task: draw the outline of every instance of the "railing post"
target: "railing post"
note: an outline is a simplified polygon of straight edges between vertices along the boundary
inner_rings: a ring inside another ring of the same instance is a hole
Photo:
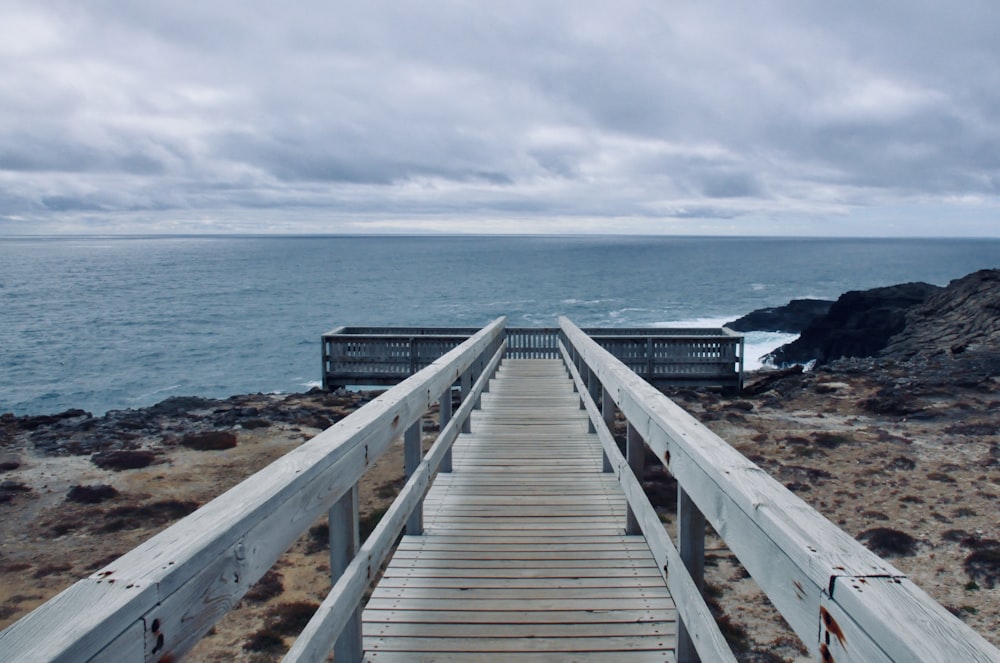
[[[704,563],[705,517],[678,483],[678,551],[683,562],[698,589],[703,591],[704,583]],[[682,622],[678,621],[677,631],[676,658],[678,663],[692,663],[700,660],[687,630]]]
[[[600,404],[600,385],[594,373],[587,367],[586,378],[588,392],[591,398],[594,400],[595,404]],[[592,420],[588,418],[588,433],[595,433],[596,429]]]
[[[442,394],[439,401],[439,430],[444,430],[451,419],[452,415],[452,388],[450,385]],[[439,467],[439,472],[452,472],[452,451],[450,447],[443,457]]]
[[[406,430],[404,437],[404,472],[407,479],[413,475],[422,460],[422,417]],[[419,501],[415,507],[406,524],[405,531],[407,535],[421,535],[423,531],[423,500]]]
[[[332,584],[336,582],[352,561],[360,548],[359,525],[359,498],[358,485],[354,484],[331,508],[328,514],[330,545],[330,564]],[[349,663],[360,663],[363,655],[362,622],[362,610],[359,604],[335,643],[334,654],[336,660]]]
[[[601,409],[604,422],[608,429],[613,432],[614,428],[615,420],[616,407],[611,394],[607,388],[602,385],[601,390],[602,397],[601,400]]]
[[[472,375],[472,368],[470,365],[470,368],[463,372],[460,379],[460,386],[461,402],[464,402],[470,393],[473,382]],[[471,433],[471,416],[462,421],[461,433]]]
[[[645,464],[645,447],[643,439],[630,422],[627,427],[626,448],[626,456],[629,467],[636,479],[642,484]],[[626,534],[631,535],[641,534],[641,528],[632,508],[628,505],[626,516]]]

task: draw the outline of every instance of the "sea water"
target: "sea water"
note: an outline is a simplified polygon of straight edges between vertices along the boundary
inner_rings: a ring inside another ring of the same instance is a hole
[[[511,326],[554,326],[560,314],[583,326],[718,326],[757,308],[784,304],[794,298],[835,298],[846,291],[918,280],[941,285],[977,269],[1000,266],[1000,240],[911,240],[652,237],[344,237],[225,237],[0,238],[0,411],[34,415],[79,407],[99,415],[108,410],[146,406],[173,395],[227,396],[238,393],[299,391],[320,383],[320,334],[338,325],[480,326],[503,314]],[[751,333],[747,337],[747,366],[793,335]]]

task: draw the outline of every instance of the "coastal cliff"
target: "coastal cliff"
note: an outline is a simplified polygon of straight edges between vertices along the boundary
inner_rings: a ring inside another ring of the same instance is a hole
[[[923,283],[911,283],[846,293],[836,300],[825,314],[818,315],[803,328],[798,339],[775,350],[769,357],[772,364],[782,366],[798,363],[821,366],[843,358],[874,357],[904,361],[935,358],[980,355],[986,358],[1000,350],[1000,269],[978,271],[951,282],[943,288]]]

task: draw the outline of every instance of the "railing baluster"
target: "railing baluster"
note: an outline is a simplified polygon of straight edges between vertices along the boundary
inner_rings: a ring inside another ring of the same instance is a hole
[[[472,368],[470,365],[470,368],[463,372],[460,379],[460,386],[461,402],[464,402],[469,395],[473,383]],[[463,420],[461,432],[466,434],[471,433],[471,416]]]
[[[626,456],[630,469],[639,482],[643,482],[645,462],[645,446],[642,437],[632,424],[628,422],[626,441]],[[642,533],[640,525],[630,505],[628,505],[626,516],[626,534],[637,535]]]
[[[407,479],[413,475],[422,460],[422,426],[423,418],[416,421],[404,434],[404,472]],[[423,531],[423,500],[420,500],[407,521],[405,529],[407,535],[421,535]]]
[[[450,387],[442,393],[439,402],[439,430],[444,430],[452,416],[452,388]],[[441,472],[452,472],[452,450],[449,448],[443,458],[439,470]]]
[[[352,489],[347,491],[331,508],[328,515],[329,523],[331,580],[335,583],[353,560],[360,547],[359,526],[359,486],[355,484]],[[362,659],[363,651],[362,628],[362,609],[359,605],[339,636],[334,647],[335,660],[350,663],[359,663]]]
[[[679,554],[692,579],[700,591],[704,586],[704,567],[705,517],[678,483],[678,519],[677,530]],[[676,656],[678,663],[686,663],[699,661],[694,645],[682,621],[678,621]]]

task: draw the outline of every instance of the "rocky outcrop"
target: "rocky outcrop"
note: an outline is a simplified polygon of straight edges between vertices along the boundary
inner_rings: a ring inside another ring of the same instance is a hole
[[[756,331],[767,332],[800,333],[818,318],[827,314],[834,302],[829,300],[811,299],[796,299],[783,306],[765,308],[756,310],[736,320],[723,325],[735,331],[745,332]]]
[[[179,443],[197,448],[228,448],[237,444],[234,431],[266,428],[272,426],[297,426],[325,429],[373,397],[370,393],[330,393],[317,389],[307,393],[286,395],[266,394],[239,395],[220,400],[196,397],[173,397],[147,408],[110,411],[99,418],[81,410],[70,410],[56,415],[18,416],[8,413],[0,415],[0,448],[14,444],[17,439],[25,438],[38,451],[47,455],[97,455],[98,460],[109,458],[111,463],[129,463],[130,459],[101,455],[113,452],[136,452],[153,440],[170,445]],[[0,471],[10,462],[6,455],[0,458]]]
[[[864,357],[876,355],[887,346],[891,338],[902,331],[907,323],[907,312],[924,303],[931,296],[941,291],[940,287],[924,283],[908,283],[899,285],[845,293],[831,307],[826,315],[816,319],[802,331],[798,339],[777,349],[770,357],[771,362],[779,366],[816,361],[815,365],[819,366],[843,357]]]
[[[1000,351],[1000,269],[978,271],[950,282],[948,286],[932,295],[923,303],[906,312],[904,329],[892,338],[879,355],[905,361],[919,357],[972,355],[985,352],[992,353]]]

